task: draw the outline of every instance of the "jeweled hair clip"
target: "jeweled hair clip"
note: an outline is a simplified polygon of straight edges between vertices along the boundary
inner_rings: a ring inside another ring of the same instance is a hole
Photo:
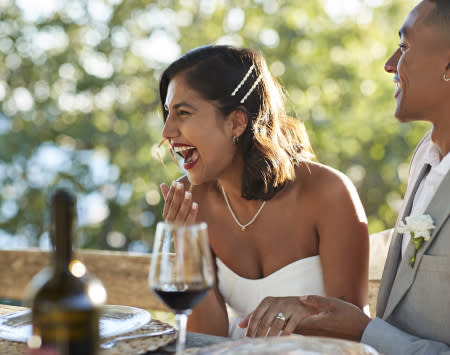
[[[252,64],[247,72],[243,78],[233,91],[230,96],[235,96],[236,94],[242,86],[247,80],[250,75],[255,68],[253,64]],[[261,80],[262,79],[262,75],[260,74],[255,81],[251,87],[248,91],[240,101],[240,103],[244,103],[248,97],[250,95]]]
[[[249,69],[243,78],[231,94],[231,96],[235,96],[238,91],[245,82],[252,72],[254,68],[254,65],[251,65]]]
[[[244,103],[247,98],[252,92],[261,80],[262,79],[262,75],[259,75],[252,86],[246,94],[241,100],[240,103]]]

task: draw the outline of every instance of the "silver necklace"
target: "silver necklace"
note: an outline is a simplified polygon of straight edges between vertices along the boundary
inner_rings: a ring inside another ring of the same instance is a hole
[[[246,224],[242,224],[240,223],[231,207],[226,193],[223,187],[224,186],[221,186],[222,192],[229,211],[237,225],[241,228],[242,231],[245,231],[247,227],[251,225],[253,223],[260,213],[265,205],[267,201],[263,201],[263,202],[258,210],[252,219]]]

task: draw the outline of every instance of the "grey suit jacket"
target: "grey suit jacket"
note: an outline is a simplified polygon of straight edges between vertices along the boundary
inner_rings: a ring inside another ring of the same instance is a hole
[[[384,354],[450,354],[450,196],[450,171],[445,177],[424,213],[432,216],[435,226],[429,241],[424,243],[417,253],[415,264],[412,269],[409,265],[409,260],[413,253],[414,248],[411,242],[408,246],[403,257],[401,257],[401,246],[402,236],[395,230],[393,236],[382,277],[377,304],[377,317],[370,322],[363,335],[361,341],[372,346]],[[419,144],[413,157],[411,167],[416,170],[417,179],[411,182],[407,190],[403,206],[396,225],[410,213],[413,199],[419,184],[426,172],[421,161],[425,150],[431,140],[429,132]],[[418,169],[422,170],[417,174]]]

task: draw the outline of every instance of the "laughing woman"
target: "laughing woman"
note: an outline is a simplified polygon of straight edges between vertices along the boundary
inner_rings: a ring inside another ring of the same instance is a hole
[[[160,83],[160,95],[165,123],[162,134],[172,151],[183,158],[186,175],[170,185],[162,184],[161,189],[165,199],[163,218],[168,222],[187,223],[203,221],[208,224],[211,249],[215,257],[217,276],[216,288],[194,310],[189,319],[188,329],[192,331],[236,337],[245,336],[245,329],[237,328],[237,323],[249,313],[254,312],[249,327],[257,331],[252,335],[276,335],[284,328],[286,334],[296,330],[289,328],[290,317],[298,305],[298,295],[315,294],[341,298],[361,308],[367,305],[368,255],[368,234],[366,217],[355,188],[346,176],[330,167],[314,162],[307,135],[299,121],[286,115],[282,89],[269,72],[264,58],[256,51],[228,46],[205,46],[190,51],[174,62],[164,71]]]

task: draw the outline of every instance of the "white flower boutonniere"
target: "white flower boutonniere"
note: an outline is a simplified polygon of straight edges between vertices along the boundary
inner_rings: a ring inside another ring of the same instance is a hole
[[[417,251],[421,247],[424,242],[430,240],[430,232],[435,228],[433,220],[430,215],[426,214],[428,215],[410,216],[405,218],[406,224],[401,221],[398,230],[401,233],[405,233],[409,232],[411,236],[411,240],[414,245],[415,250],[410,260],[409,264],[411,268],[414,266]]]

